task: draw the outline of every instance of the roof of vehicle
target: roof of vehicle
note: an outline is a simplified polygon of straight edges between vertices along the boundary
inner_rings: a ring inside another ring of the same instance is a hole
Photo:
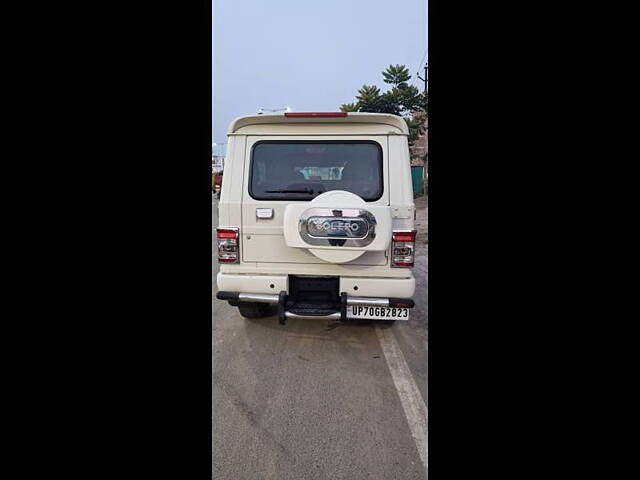
[[[242,128],[251,125],[280,124],[294,124],[325,123],[337,124],[341,123],[350,124],[384,124],[394,127],[399,130],[401,134],[409,135],[407,124],[402,117],[390,114],[378,113],[371,113],[349,112],[345,117],[288,117],[283,113],[266,114],[247,116],[236,118],[229,127],[228,134],[233,134]]]

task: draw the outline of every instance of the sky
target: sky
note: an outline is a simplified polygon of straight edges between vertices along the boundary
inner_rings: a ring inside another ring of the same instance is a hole
[[[213,141],[219,144],[214,150],[214,154],[224,155],[227,129],[233,119],[240,116],[256,114],[258,109],[283,109],[288,106],[294,111],[338,111],[341,104],[354,102],[357,91],[363,84],[378,85],[384,92],[388,86],[383,82],[381,73],[389,64],[405,64],[413,77],[410,82],[422,89],[424,84],[415,75],[418,70],[424,79],[424,64],[427,59],[427,0],[213,0]]]

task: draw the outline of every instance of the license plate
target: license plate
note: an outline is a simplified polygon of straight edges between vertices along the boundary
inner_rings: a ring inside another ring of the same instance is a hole
[[[407,308],[379,307],[367,306],[347,306],[347,318],[368,319],[391,320],[409,320],[409,309]]]

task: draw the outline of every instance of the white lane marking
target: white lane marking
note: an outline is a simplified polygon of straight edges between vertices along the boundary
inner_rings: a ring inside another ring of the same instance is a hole
[[[424,467],[428,471],[427,419],[428,411],[400,348],[390,328],[375,328],[378,337],[403,408],[414,440]]]

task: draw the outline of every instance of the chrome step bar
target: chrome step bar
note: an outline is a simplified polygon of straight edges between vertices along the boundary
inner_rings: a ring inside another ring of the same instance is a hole
[[[347,305],[368,306],[389,307],[389,298],[361,297],[349,296],[347,299]],[[279,295],[275,294],[239,293],[238,296],[237,301],[266,303],[273,304],[278,304]]]
[[[284,312],[286,318],[298,319],[313,320],[340,320],[341,316],[341,312],[337,312],[326,315],[301,315],[297,314],[287,311]]]

